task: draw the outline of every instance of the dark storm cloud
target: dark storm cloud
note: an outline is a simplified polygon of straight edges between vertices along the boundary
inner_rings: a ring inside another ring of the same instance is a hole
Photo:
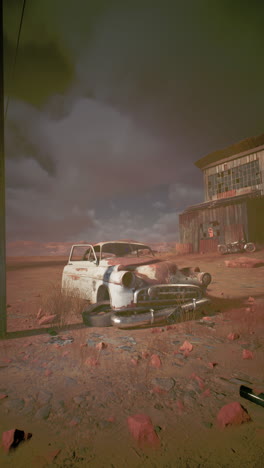
[[[253,1],[248,9],[246,2],[232,3],[225,1],[151,2],[143,1],[88,2],[84,0],[65,4],[62,0],[35,1],[27,3],[21,39],[16,81],[5,86],[11,97],[6,128],[6,153],[11,162],[8,166],[9,230],[10,237],[30,239],[31,228],[33,237],[63,240],[80,232],[83,239],[88,229],[94,239],[110,237],[137,238],[136,231],[142,239],[158,240],[158,236],[172,240],[177,233],[178,211],[188,205],[202,201],[202,174],[192,163],[209,152],[249,136],[263,132],[264,97],[263,93],[264,65],[261,59],[263,47],[263,34],[262,30],[263,4]],[[12,61],[19,21],[20,2],[6,2],[6,39],[5,44],[7,72]],[[97,200],[109,206],[140,193],[143,197],[137,209],[145,209],[146,216],[139,220],[135,209],[125,211],[125,216],[113,212],[113,217],[101,219],[96,210]],[[168,204],[158,198],[160,184],[167,185]],[[144,195],[151,189],[154,194],[149,201]],[[67,221],[53,223],[58,214]],[[37,211],[43,213],[44,225]],[[82,223],[86,216],[93,221]],[[21,222],[15,223],[17,213]],[[34,193],[34,207],[30,202]],[[26,228],[22,224],[22,218],[26,220]],[[157,218],[151,221],[154,211]],[[21,177],[14,175],[17,169]],[[50,236],[47,226],[50,220]]]

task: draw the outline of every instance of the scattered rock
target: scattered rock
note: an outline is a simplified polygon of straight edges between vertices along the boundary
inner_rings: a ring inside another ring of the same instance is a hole
[[[240,335],[237,333],[228,333],[230,334],[226,337],[230,340],[234,340],[239,339]]]
[[[184,351],[184,352],[189,354],[193,349],[193,345],[188,341],[186,341],[188,340],[184,341],[183,345],[179,348],[181,350],[179,351]]]
[[[44,312],[42,308],[39,308],[37,315],[37,319],[39,320],[44,316]]]
[[[56,314],[52,314],[54,315],[43,316],[43,317],[39,319],[39,325],[49,324],[54,322],[56,320],[57,316]]]
[[[227,267],[236,268],[255,268],[259,267],[264,266],[264,262],[255,258],[244,257],[240,257],[234,260],[227,260],[226,259],[225,264]]]
[[[100,351],[107,348],[107,344],[103,342],[99,342],[96,346],[96,349],[100,350]]]
[[[253,355],[252,351],[248,350],[249,349],[244,349],[242,355],[243,359],[253,359]]]
[[[49,415],[50,415],[51,407],[50,405],[46,405],[40,408],[39,408],[35,414],[35,418],[37,419],[41,419],[45,420],[48,419]]]
[[[172,378],[153,378],[151,382],[154,387],[162,390],[167,392],[171,390],[174,387],[175,383],[174,379]]]
[[[161,360],[160,358],[157,354],[153,354],[151,357],[150,362],[150,364],[152,367],[159,368],[162,366]]]
[[[40,390],[38,394],[37,401],[40,405],[44,405],[48,403],[49,403],[53,395],[52,393],[47,391],[41,390]]]
[[[208,365],[210,368],[213,368],[219,364],[216,362],[209,362]]]
[[[61,451],[61,449],[57,449],[53,451],[46,454],[45,457],[48,462],[48,463],[52,463],[57,457]]]
[[[143,414],[136,414],[127,418],[127,422],[129,430],[134,439],[138,442],[141,447],[147,446],[154,447],[160,447],[160,441],[154,429],[151,419],[147,415]]]
[[[95,367],[99,365],[99,363],[98,359],[94,358],[95,357],[92,357],[88,358],[85,362],[85,364],[91,367]]]
[[[2,446],[4,450],[4,451],[8,453],[11,449],[15,449],[20,443],[21,442],[29,439],[33,436],[32,435],[31,433],[26,433],[22,430],[14,429],[13,429],[3,432],[2,437]]]
[[[239,402],[232,402],[222,407],[219,412],[217,416],[217,425],[223,428],[227,426],[238,425],[251,420],[250,416],[249,415],[245,409],[241,406]]]

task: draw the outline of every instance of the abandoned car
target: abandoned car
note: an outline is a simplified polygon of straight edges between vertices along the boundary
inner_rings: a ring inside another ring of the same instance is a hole
[[[78,293],[80,297],[87,300],[88,304],[83,313],[84,324],[96,326],[106,326],[113,325],[119,328],[128,328],[157,323],[165,320],[170,323],[176,320],[176,315],[185,310],[193,310],[207,304],[209,300],[205,295],[207,286],[211,283],[211,277],[209,273],[200,272],[199,268],[185,268],[179,269],[174,262],[157,257],[150,247],[141,243],[132,241],[114,241],[95,244],[85,244],[73,245],[71,249],[68,264],[64,267],[62,279],[62,291],[70,295],[72,291]]]

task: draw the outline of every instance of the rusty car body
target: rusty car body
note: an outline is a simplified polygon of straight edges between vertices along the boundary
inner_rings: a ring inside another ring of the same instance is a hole
[[[211,280],[211,275],[200,271],[196,269],[186,268],[179,269],[175,262],[156,257],[154,253],[150,247],[139,242],[129,241],[112,241],[95,244],[77,244],[72,246],[68,263],[64,268],[62,278],[62,290],[68,294],[72,291],[78,291],[80,297],[87,300],[91,305],[83,313],[84,320],[92,316],[108,313],[108,325],[112,325],[122,328],[127,328],[156,323],[167,319],[172,321],[176,311],[185,309],[192,310],[205,305],[210,301],[206,296],[206,289]]]

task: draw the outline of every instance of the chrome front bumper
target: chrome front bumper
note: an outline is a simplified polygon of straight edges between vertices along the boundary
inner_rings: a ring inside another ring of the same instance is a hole
[[[122,310],[114,312],[111,317],[111,321],[112,325],[118,328],[125,329],[145,326],[154,324],[166,321],[172,324],[184,311],[192,311],[206,305],[210,303],[210,300],[206,298],[199,299],[193,299],[192,301],[179,305],[177,304],[173,307],[159,309],[155,310],[150,307],[147,312],[146,309],[141,312],[138,310]]]

